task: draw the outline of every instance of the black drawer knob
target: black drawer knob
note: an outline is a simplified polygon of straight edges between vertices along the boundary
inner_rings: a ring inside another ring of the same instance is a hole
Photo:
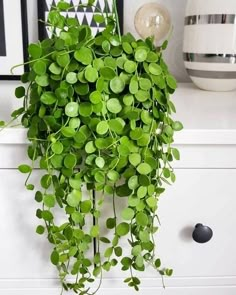
[[[192,236],[195,242],[200,243],[206,243],[210,241],[213,236],[213,232],[211,228],[200,223],[196,225],[194,230]]]

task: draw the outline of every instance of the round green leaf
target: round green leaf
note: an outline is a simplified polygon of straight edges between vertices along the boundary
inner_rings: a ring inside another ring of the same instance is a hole
[[[57,99],[57,98],[53,92],[43,92],[42,96],[40,98],[41,102],[47,105],[51,105],[55,103]]]
[[[65,167],[71,169],[69,168],[73,168],[75,167],[77,163],[77,159],[75,155],[73,154],[67,154],[64,159],[64,163]]]
[[[148,217],[145,213],[141,212],[139,212],[136,216],[136,220],[137,224],[144,227],[148,225],[149,221],[148,222]]]
[[[94,104],[100,104],[98,103],[102,102],[102,96],[101,92],[97,91],[95,91],[91,93],[89,97],[90,101]]]
[[[75,84],[77,81],[77,74],[74,72],[69,72],[66,76],[66,81],[70,84]]]
[[[93,141],[91,141],[87,143],[85,147],[85,150],[87,154],[91,154],[95,152],[96,150],[96,148]]]
[[[69,195],[68,193],[67,200],[68,205],[74,208],[78,207],[79,203],[80,204],[82,198],[82,194],[81,191],[77,190],[73,190]]]
[[[119,77],[117,77],[113,78],[110,82],[110,87],[112,91],[116,94],[117,94],[121,93],[124,89],[125,88],[125,84],[123,80]]]
[[[148,191],[147,187],[142,186],[138,188],[137,193],[138,198],[142,199],[142,198],[146,197]]]
[[[102,77],[106,80],[110,80],[114,78],[115,76],[116,78],[116,73],[113,68],[109,67],[103,67],[100,69],[100,73]]]
[[[119,173],[113,170],[110,170],[107,174],[108,179],[114,182],[116,182],[120,177]]]
[[[55,196],[53,195],[45,195],[43,198],[43,202],[46,207],[51,208],[55,207],[56,201]]]
[[[151,197],[146,200],[146,201],[149,207],[151,208],[155,208],[157,205],[157,199],[155,197]]]
[[[79,107],[79,114],[84,117],[89,117],[92,113],[93,109],[91,103],[87,102],[84,102],[80,104]]]
[[[149,174],[150,172],[151,174],[152,168],[149,164],[145,163],[141,163],[137,168],[137,170],[140,174],[145,175]]]
[[[143,129],[141,128],[136,128],[130,132],[130,135],[131,139],[136,140],[140,139],[142,137],[143,133]]]
[[[67,104],[65,108],[65,114],[69,117],[77,117],[79,113],[79,106],[77,102],[71,102]]]
[[[60,142],[55,142],[57,143],[53,143],[51,147],[53,152],[56,154],[58,154],[58,155],[62,153],[64,148],[62,143]]]
[[[47,67],[45,62],[41,60],[37,61],[36,61],[33,66],[33,69],[36,74],[42,76],[40,75],[44,75],[46,72]]]
[[[116,228],[116,234],[119,236],[124,236],[128,234],[129,232],[129,224],[124,222],[122,223],[120,223]]]
[[[92,207],[92,204],[90,200],[86,200],[86,201],[81,202],[80,206],[82,214],[83,213],[89,213]]]
[[[121,214],[122,218],[125,220],[131,220],[133,219],[135,214],[133,209],[129,208],[127,208],[123,210]]]
[[[154,75],[160,75],[162,73],[162,69],[161,66],[155,63],[150,63],[148,68],[149,68],[150,73]]]
[[[59,263],[60,258],[59,253],[55,250],[54,250],[51,255],[50,259],[53,265],[58,265]]]
[[[21,173],[25,173],[26,174],[31,172],[32,170],[32,168],[28,165],[20,165],[18,168],[18,169]]]
[[[170,88],[175,90],[177,87],[177,82],[173,76],[169,75],[166,77],[166,80],[167,84]]]
[[[141,155],[137,153],[132,153],[134,154],[129,155],[129,161],[132,165],[136,167],[137,166],[140,164],[142,159],[141,160]]]
[[[40,58],[42,54],[42,49],[40,45],[38,44],[30,44],[28,48],[28,51],[29,53],[32,57],[34,59]]]
[[[122,110],[122,106],[119,100],[115,98],[111,98],[113,99],[109,99],[107,102],[107,109],[112,113],[117,114]]]
[[[80,48],[79,50],[75,51],[74,55],[75,59],[85,65],[88,65],[92,63],[93,59],[93,55],[91,49],[84,47]]]
[[[105,121],[101,121],[97,126],[96,131],[99,135],[103,135],[107,133],[109,129],[109,126],[107,122]]]
[[[60,75],[62,70],[60,66],[59,67],[56,63],[52,63],[49,67],[50,72],[56,75]]]
[[[105,160],[101,157],[97,157],[95,160],[95,164],[100,168],[102,169],[105,165]]]
[[[128,60],[124,63],[124,69],[126,72],[131,74],[131,73],[135,72],[137,68],[137,65],[134,61]]]
[[[90,66],[86,68],[85,73],[85,77],[88,82],[93,83],[98,79],[98,73],[97,69],[94,68]]]
[[[134,175],[136,176],[132,176],[129,180],[128,182],[128,186],[131,190],[135,190],[138,186],[139,184],[138,180],[138,176]]]
[[[43,87],[47,87],[49,84],[49,78],[47,74],[40,76],[36,76],[35,81],[39,86]]]
[[[135,53],[135,58],[137,62],[144,62],[147,58],[148,54],[146,49],[142,48],[138,48]]]
[[[115,118],[117,119],[111,119],[109,122],[109,126],[111,130],[112,131],[118,134],[122,134],[123,132],[124,126],[125,128],[125,123],[123,119],[119,118]]]

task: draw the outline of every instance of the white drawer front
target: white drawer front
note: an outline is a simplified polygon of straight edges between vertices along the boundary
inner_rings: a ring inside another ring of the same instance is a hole
[[[177,178],[176,182],[172,187],[168,187],[160,202],[159,214],[162,225],[159,234],[158,250],[164,262],[173,267],[175,271],[175,276],[180,277],[206,277],[235,276],[235,286],[236,284],[236,256],[235,252],[236,240],[236,216],[235,212],[236,208],[236,170],[224,169],[185,169],[176,170]],[[211,227],[214,233],[212,240],[205,244],[198,244],[191,239],[192,230],[197,223],[202,223]]]

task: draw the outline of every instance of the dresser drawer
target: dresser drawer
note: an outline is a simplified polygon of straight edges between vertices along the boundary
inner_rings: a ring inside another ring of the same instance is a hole
[[[236,216],[235,212],[236,208],[236,169],[176,169],[177,182],[172,186],[167,188],[166,193],[161,197],[159,211],[159,215],[162,225],[157,236],[158,242],[158,252],[162,258],[164,264],[169,265],[174,268],[175,277],[234,277],[234,282],[236,286],[236,256],[235,252],[236,242]],[[192,234],[195,224],[201,223],[212,228],[213,232],[213,238],[207,244],[199,244],[192,240]]]

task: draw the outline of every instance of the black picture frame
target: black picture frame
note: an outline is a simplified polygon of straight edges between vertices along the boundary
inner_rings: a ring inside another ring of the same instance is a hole
[[[21,61],[20,59],[18,64],[22,63],[22,64],[27,61],[28,57],[27,46],[28,48],[28,24],[27,11],[27,7],[26,0],[18,0],[20,3],[20,10],[21,18],[20,16],[21,21],[22,31],[22,36],[21,35],[20,38],[22,37],[22,45],[23,53],[22,59]],[[20,80],[21,76],[22,75],[12,75],[9,73],[5,73],[7,74],[0,74],[0,80]],[[5,15],[2,14],[2,18],[3,16],[5,20],[6,17],[11,17],[10,13],[9,16]],[[23,68],[24,68],[24,72],[26,72],[28,68],[27,68],[26,64]],[[16,41],[19,36],[15,35],[13,38],[15,37],[16,39]],[[7,56],[7,51],[6,54],[6,59],[10,57]],[[14,26],[17,26],[17,24],[14,24]],[[12,64],[13,67],[16,64]],[[17,48],[14,49],[17,50]],[[14,9],[16,8],[11,8]],[[8,1],[10,0],[6,0]],[[1,43],[1,39],[0,41]]]
[[[46,16],[47,9],[45,0],[37,0],[38,8],[38,24],[39,40],[41,40],[41,41],[47,37],[45,25],[46,19],[45,14]],[[121,33],[123,33],[123,22],[124,18],[123,7],[123,1],[125,0],[117,0],[117,8],[119,17]],[[53,0],[52,1],[53,3]],[[86,15],[86,12],[85,13]]]

